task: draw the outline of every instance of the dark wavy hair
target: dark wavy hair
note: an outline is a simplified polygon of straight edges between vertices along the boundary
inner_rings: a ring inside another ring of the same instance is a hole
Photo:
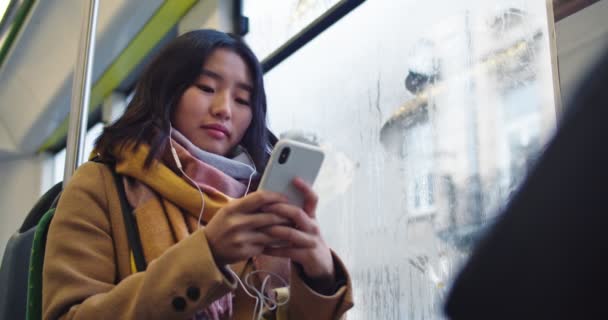
[[[166,150],[169,140],[170,121],[183,94],[198,78],[206,60],[213,51],[219,48],[228,49],[239,55],[248,67],[253,79],[253,90],[251,96],[252,120],[240,143],[249,153],[258,170],[263,170],[268,159],[267,148],[273,145],[276,139],[266,128],[266,99],[263,81],[263,71],[259,61],[249,47],[240,39],[228,34],[214,30],[196,30],[181,35],[164,47],[145,69],[137,83],[134,96],[123,115],[114,123],[106,128],[96,142],[96,150],[103,159],[115,160],[114,149],[123,148],[130,143],[134,143],[135,148],[143,143],[149,145],[150,152],[144,164],[148,168],[154,159],[159,159]]]

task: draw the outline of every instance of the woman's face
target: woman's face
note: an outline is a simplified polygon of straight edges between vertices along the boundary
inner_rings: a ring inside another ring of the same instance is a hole
[[[199,76],[194,83],[182,95],[172,119],[172,125],[195,145],[206,151],[225,156],[232,148],[239,144],[252,120],[251,95],[253,89],[252,78],[247,66],[239,55],[228,49],[220,48],[213,51],[207,59]]]

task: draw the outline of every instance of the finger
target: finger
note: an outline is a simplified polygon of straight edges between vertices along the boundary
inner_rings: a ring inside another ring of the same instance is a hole
[[[307,249],[294,248],[290,247],[282,247],[278,248],[270,247],[265,247],[262,253],[269,256],[287,258],[291,259],[293,262],[302,263],[306,259],[307,255]]]
[[[248,230],[261,228],[273,225],[284,225],[292,223],[288,218],[272,213],[253,213],[255,214],[242,215],[240,229],[248,229]]]
[[[240,261],[262,254],[266,246],[261,244],[250,243],[241,247],[237,250],[236,255],[238,255]]]
[[[261,231],[271,237],[276,241],[284,242],[288,243],[288,246],[294,248],[312,248],[316,246],[316,239],[314,236],[304,232],[291,227],[277,225],[265,228]]]
[[[274,204],[263,208],[265,212],[270,212],[290,220],[294,226],[301,230],[306,232],[315,234],[318,232],[318,228],[316,228],[316,222],[304,212],[304,210],[300,208],[290,204],[284,203]]]
[[[304,197],[304,201],[303,210],[312,218],[316,218],[316,209],[318,202],[318,196],[311,187],[311,186],[302,179],[297,176],[293,181],[294,186],[302,193]]]
[[[288,198],[282,194],[266,191],[257,191],[238,200],[231,204],[232,209],[236,211],[245,212],[257,212],[259,208],[275,203],[288,202]]]
[[[272,244],[277,242],[277,240],[264,232],[243,232],[236,236],[234,240],[236,247],[240,247],[259,246],[268,246]]]

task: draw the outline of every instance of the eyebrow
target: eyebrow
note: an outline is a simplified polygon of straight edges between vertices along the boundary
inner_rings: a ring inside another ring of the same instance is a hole
[[[201,70],[201,75],[209,77],[219,81],[224,81],[224,78],[219,74],[215,72],[205,69]],[[253,88],[251,85],[241,82],[237,82],[237,87],[246,90],[250,92],[253,92]]]

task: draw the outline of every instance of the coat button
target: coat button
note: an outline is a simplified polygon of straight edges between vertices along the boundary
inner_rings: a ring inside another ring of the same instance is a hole
[[[186,300],[182,297],[175,297],[172,302],[173,308],[177,311],[184,311],[186,307]]]
[[[198,287],[192,286],[190,287],[188,287],[186,293],[187,296],[190,300],[195,301],[199,299],[200,295],[200,290]]]

